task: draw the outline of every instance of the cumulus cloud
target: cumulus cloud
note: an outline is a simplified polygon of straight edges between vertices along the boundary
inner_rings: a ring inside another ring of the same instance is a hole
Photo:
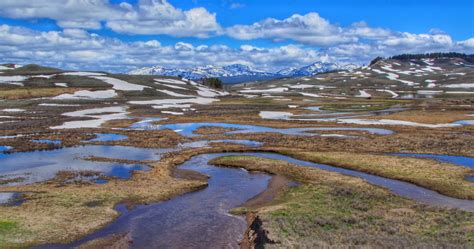
[[[310,14],[302,15],[296,14],[286,19],[281,20],[270,18],[248,25],[236,25],[226,29],[227,35],[237,39],[247,40],[263,38],[272,39],[276,41],[287,40],[292,40],[304,43],[316,45],[327,45],[345,42],[355,41],[354,38],[343,36],[341,28],[332,24],[327,20],[319,16],[319,13],[308,13]]]
[[[451,49],[463,50],[466,51],[473,42],[468,40],[456,43],[452,39],[448,34],[437,29],[433,29],[427,34],[414,34],[406,32],[400,32],[387,29],[370,27],[366,22],[357,22],[345,27],[334,24],[322,17],[317,13],[312,12],[305,15],[296,14],[282,20],[271,18],[256,22],[250,25],[236,25],[225,29],[226,34],[231,37],[242,40],[263,39],[270,39],[276,42],[287,40],[309,45],[318,46],[328,51],[347,56],[359,53],[365,53],[369,55],[377,54],[384,55],[396,53],[402,53],[444,51]],[[359,55],[358,57],[367,57]]]
[[[108,21],[106,25],[113,30],[120,33],[135,34],[166,34],[179,37],[192,36],[204,38],[220,30],[220,27],[216,20],[216,14],[208,12],[205,8],[200,7],[184,11],[177,9],[165,0],[140,0],[137,6],[133,6],[128,4],[122,4],[122,7],[127,10],[122,18]]]
[[[357,22],[348,27],[341,27],[332,23],[328,20],[322,17],[318,13],[312,12],[305,15],[296,14],[282,20],[270,18],[248,25],[237,25],[227,28],[226,32],[229,36],[237,39],[246,40],[257,39],[261,38],[275,40],[273,41],[292,40],[306,44],[322,46],[327,46],[345,43],[357,42],[360,39],[380,39],[391,35],[392,31],[386,29],[369,27],[365,22]]]
[[[0,3],[0,16],[18,19],[31,19],[48,18],[56,21],[61,28],[102,29],[102,21],[109,28],[118,33],[135,34],[164,34],[179,37],[207,37],[214,33],[219,31],[220,27],[216,20],[216,14],[208,12],[205,8],[195,8],[187,10],[183,10],[176,8],[165,0],[140,0],[137,4],[132,5],[125,2],[118,4],[113,4],[106,0],[89,0],[85,1],[69,0],[55,0],[41,1],[19,0],[2,0]]]
[[[10,62],[22,64],[36,63],[49,66],[74,69],[101,70],[119,72],[125,72],[140,67],[154,65],[161,65],[169,67],[191,67],[209,64],[222,66],[236,63],[240,63],[267,70],[274,71],[289,66],[300,66],[319,61],[323,55],[317,51],[296,45],[289,45],[272,48],[264,48],[245,45],[235,48],[220,44],[195,46],[189,43],[179,42],[173,45],[162,45],[159,41],[155,40],[132,42],[126,42],[89,33],[82,30],[70,29],[59,31],[42,32],[29,29],[0,24],[0,56],[5,63]]]

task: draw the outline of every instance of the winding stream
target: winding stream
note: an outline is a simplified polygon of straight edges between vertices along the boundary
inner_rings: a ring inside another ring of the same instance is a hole
[[[139,124],[147,124],[150,126],[144,125],[138,129],[151,130],[164,130],[168,129],[176,132],[183,136],[190,137],[196,137],[200,135],[193,133],[198,129],[204,127],[215,127],[231,129],[237,129],[230,131],[224,132],[224,134],[237,134],[260,133],[277,133],[287,135],[310,136],[317,136],[317,133],[308,133],[311,131],[365,131],[372,134],[383,135],[388,135],[393,134],[393,131],[387,129],[375,128],[340,127],[324,127],[302,128],[273,128],[264,126],[235,124],[231,123],[209,123],[205,122],[195,123],[178,123],[172,124],[154,125],[145,121]],[[136,127],[136,125],[132,125],[131,127]]]
[[[69,248],[91,240],[114,234],[120,234],[129,233],[133,240],[132,248],[156,247],[165,248],[185,248],[189,247],[208,248],[220,248],[224,247],[238,248],[237,242],[241,237],[246,227],[245,221],[240,217],[228,215],[229,210],[242,204],[265,189],[270,179],[270,175],[262,174],[251,174],[244,170],[240,169],[211,166],[208,162],[217,157],[233,155],[242,155],[281,160],[301,166],[316,168],[361,178],[372,184],[386,188],[397,195],[427,204],[460,209],[474,211],[474,201],[457,199],[445,196],[433,191],[408,183],[341,168],[299,160],[291,157],[272,153],[217,153],[215,154],[203,154],[194,157],[178,167],[180,169],[193,170],[210,176],[208,187],[202,190],[187,194],[156,204],[139,206],[130,211],[119,206],[119,211],[123,212],[122,216],[105,228],[70,245],[64,246],[49,246],[45,248]]]

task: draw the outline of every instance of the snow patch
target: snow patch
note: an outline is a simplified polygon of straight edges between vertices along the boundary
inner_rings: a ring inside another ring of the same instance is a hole
[[[124,119],[128,119],[127,107],[123,106],[114,106],[112,107],[96,108],[76,111],[64,113],[62,115],[70,117],[81,117],[94,118],[90,120],[72,121],[66,122],[59,126],[50,127],[50,129],[63,129],[86,128],[98,128],[104,123],[111,120]]]
[[[359,95],[355,96],[361,98],[367,98],[371,97],[371,94],[368,93],[364,90],[359,90]]]
[[[445,88],[474,88],[474,83],[462,83],[458,84],[449,84],[442,86]]]
[[[94,91],[84,90],[80,90],[82,91],[77,91],[72,94],[62,94],[51,99],[59,100],[66,99],[105,99],[112,98],[117,96],[117,93],[113,90]]]
[[[77,76],[102,76],[107,75],[103,73],[87,72],[65,72],[67,73],[62,73],[62,75]]]
[[[8,109],[4,109],[0,110],[0,111],[5,112],[22,112],[26,111],[24,109],[14,108],[6,108]]]
[[[62,87],[68,87],[67,83],[54,83],[55,86]]]
[[[140,85],[134,84],[121,80],[114,78],[102,76],[90,76],[93,78],[104,81],[105,82],[112,85],[115,90],[130,91],[141,91],[146,88],[150,88],[149,87]]]

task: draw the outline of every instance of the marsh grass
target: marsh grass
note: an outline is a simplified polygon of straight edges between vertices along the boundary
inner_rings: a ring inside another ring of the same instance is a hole
[[[266,248],[290,248],[341,247],[345,248],[360,247],[372,248],[429,247],[468,247],[474,245],[472,225],[474,221],[474,213],[430,207],[416,204],[411,201],[395,196],[387,191],[369,184],[360,179],[322,170],[294,165],[279,160],[258,158],[251,156],[228,156],[214,159],[211,163],[222,166],[233,167],[241,167],[251,170],[259,170],[275,174],[282,174],[303,183],[299,186],[287,189],[281,193],[269,204],[256,210],[244,209],[238,209],[234,212],[241,213],[247,211],[257,211],[263,219],[264,228],[269,231],[270,239],[279,242],[274,245],[266,245]]]
[[[473,173],[472,169],[467,167],[457,166],[447,163],[441,163],[431,159],[411,158],[407,158],[392,156],[366,154],[362,153],[330,152],[306,152],[291,150],[283,150],[282,153],[293,156],[300,159],[345,168],[352,169],[393,179],[401,180],[419,185],[449,196],[464,199],[474,199],[474,183],[464,179]]]

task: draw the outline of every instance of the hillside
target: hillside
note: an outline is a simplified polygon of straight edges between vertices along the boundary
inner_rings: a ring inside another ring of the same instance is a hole
[[[404,98],[429,97],[435,95],[468,95],[474,93],[474,65],[462,58],[454,57],[441,57],[437,58],[402,59],[381,59],[371,65],[350,70],[319,74],[311,77],[302,77],[281,79],[252,84],[241,84],[234,86],[234,89],[246,94],[258,93],[262,90],[270,92],[276,92],[281,95],[305,93],[319,96],[358,96],[362,97],[377,96],[391,96],[395,98]]]

